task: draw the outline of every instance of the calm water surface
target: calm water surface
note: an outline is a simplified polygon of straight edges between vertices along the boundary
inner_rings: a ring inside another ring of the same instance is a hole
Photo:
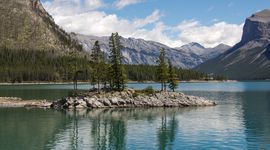
[[[188,94],[205,97],[215,101],[220,105],[213,107],[198,108],[142,109],[105,109],[71,112],[37,109],[0,108],[0,149],[6,150],[13,149],[53,149],[57,150],[62,149],[132,149],[158,149],[162,150],[167,149],[264,149],[270,149],[270,82],[237,82],[235,83],[182,83],[178,89]],[[0,96],[18,96],[27,99],[43,98],[54,99],[63,97],[72,89],[72,85],[29,85],[25,86],[0,86]],[[140,88],[144,88],[150,84],[130,84],[129,87]],[[82,90],[89,88],[89,85],[79,85]],[[153,87],[159,88],[159,84],[152,84]]]

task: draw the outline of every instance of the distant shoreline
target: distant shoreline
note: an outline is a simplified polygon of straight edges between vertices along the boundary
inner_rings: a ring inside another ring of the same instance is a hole
[[[207,81],[205,80],[192,80],[188,81],[178,81],[181,83],[220,83],[237,82],[270,82],[270,80],[228,80],[224,81],[212,80]],[[21,83],[0,83],[0,85],[58,85],[73,84],[73,82],[25,82]],[[128,84],[151,84],[158,83],[160,82],[148,81],[141,82],[133,81],[129,81]],[[78,84],[90,84],[90,82],[78,82]]]

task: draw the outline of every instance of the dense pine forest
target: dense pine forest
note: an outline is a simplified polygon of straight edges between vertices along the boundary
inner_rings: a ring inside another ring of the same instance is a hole
[[[80,58],[75,55],[77,54],[63,55],[62,56],[55,54],[56,53],[53,51],[25,50],[18,50],[0,49],[0,82],[16,82],[39,81],[72,81],[73,79],[75,70],[85,70],[85,72],[89,71],[90,66],[86,58]],[[87,80],[87,76],[80,79]]]
[[[158,81],[157,72],[158,66],[146,65],[125,65],[125,68],[128,75],[129,80],[133,81],[137,81],[141,82],[146,81]],[[226,80],[226,78],[222,76],[215,76],[209,77],[208,74],[201,72],[193,70],[187,69],[178,68],[174,68],[178,79],[181,81],[200,80]]]
[[[91,62],[86,55],[78,57],[76,53],[72,53],[65,55],[58,55],[53,51],[26,50],[17,50],[3,49],[3,47],[0,51],[0,82],[9,82],[13,83],[41,81],[62,82],[73,81],[76,71],[80,70],[82,72],[78,76],[78,80],[83,81],[91,81],[91,77],[92,73],[94,67]],[[124,65],[125,70],[127,77],[129,81],[137,81],[141,82],[146,81],[158,81],[157,72],[157,66],[143,65]],[[202,80],[207,79],[207,74],[200,72],[178,68],[175,68],[175,72],[179,80]],[[219,77],[215,79],[223,80],[225,78]]]

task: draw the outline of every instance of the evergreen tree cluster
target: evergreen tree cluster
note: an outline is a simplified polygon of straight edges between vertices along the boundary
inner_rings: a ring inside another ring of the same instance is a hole
[[[100,90],[100,85],[102,82],[105,87],[107,83],[108,75],[107,70],[109,69],[108,65],[106,61],[106,57],[105,53],[101,51],[100,46],[98,41],[96,41],[93,47],[91,57],[92,70],[91,73],[91,82],[94,86],[95,85],[97,84],[98,88],[98,93]]]
[[[169,84],[169,88],[173,91],[178,87],[178,83],[179,79],[178,80],[177,76],[175,72],[175,68],[172,65],[170,61],[168,61],[169,65],[168,67],[167,62],[165,51],[166,50],[162,49],[161,48],[159,58],[157,62],[158,63],[158,67],[157,71],[158,79],[161,83],[161,91],[166,91],[167,86],[166,82],[167,83]]]
[[[4,48],[0,48],[0,82],[35,82],[39,81],[52,82],[83,81],[89,81],[94,85],[98,85],[98,90],[102,87],[104,87],[116,90],[124,90],[127,80],[140,82],[149,81],[162,82],[162,90],[166,90],[167,84],[171,90],[177,89],[177,84],[179,80],[204,80],[213,79],[224,80],[225,78],[221,76],[214,75],[210,77],[206,74],[201,72],[173,67],[172,63],[167,60],[164,49],[161,49],[159,58],[156,66],[148,65],[124,65],[122,61],[123,57],[121,53],[121,48],[120,37],[117,33],[113,33],[110,38],[110,52],[108,57],[102,52],[98,41],[95,42],[90,58],[86,55],[83,56],[75,52],[63,55],[58,53],[53,50],[13,50]]]
[[[161,88],[162,92],[163,90],[167,91],[166,90],[167,85],[166,85],[168,78],[169,74],[168,73],[168,68],[166,60],[165,51],[162,47],[162,49],[160,51],[159,59],[157,61],[158,67],[157,71],[158,79],[161,83]]]
[[[125,69],[124,69],[122,61],[123,57],[121,51],[122,45],[121,47],[120,39],[120,35],[119,37],[118,33],[112,33],[110,40],[109,47],[110,45],[110,57],[109,55],[110,60],[109,62],[110,66],[110,70],[111,80],[110,84],[111,88],[119,90],[123,90],[125,88],[126,78]]]
[[[169,87],[174,93],[175,89],[179,86],[178,85],[179,78],[177,78],[177,74],[175,73],[175,69],[172,65],[171,61],[169,61],[169,72],[168,70],[169,74],[168,79]]]
[[[143,82],[148,81],[152,81],[159,82],[157,74],[158,66],[150,65],[124,65],[125,69],[127,73],[128,79],[132,81]],[[177,67],[173,67],[177,78],[178,79],[181,81],[200,80],[205,80],[210,77],[205,73],[193,70],[178,68]],[[221,80],[221,77],[220,78]]]
[[[98,91],[100,91],[100,82],[103,82],[103,87],[107,87],[107,83],[109,83],[110,90],[111,89],[120,91],[125,88],[125,84],[127,80],[127,78],[124,66],[122,62],[123,57],[121,51],[122,46],[121,45],[120,40],[120,36],[116,33],[112,33],[109,43],[110,49],[109,61],[106,61],[106,57],[104,53],[101,50],[98,41],[96,41],[94,46],[92,50],[91,58],[93,67],[92,68],[92,75],[91,82],[93,85],[97,84],[98,86]]]
[[[77,70],[84,70],[85,72],[89,72],[91,67],[88,60],[84,57],[79,57],[73,54],[67,55],[60,55],[56,54],[53,50],[51,51],[45,50],[47,51],[33,50],[12,50],[4,48],[0,48],[0,82],[13,82],[46,81],[72,81],[74,76],[74,72]],[[88,77],[85,75],[78,78],[81,80],[86,80]]]

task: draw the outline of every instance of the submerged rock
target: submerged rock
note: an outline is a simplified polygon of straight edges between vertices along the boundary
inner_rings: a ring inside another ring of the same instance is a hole
[[[215,106],[216,104],[215,102],[205,99],[206,98],[184,95],[183,93],[171,92],[158,92],[151,94],[139,94],[135,91],[131,89],[128,89],[122,92],[106,92],[98,93],[91,91],[92,92],[82,93],[78,94],[77,97],[69,97],[53,102],[51,106],[53,108],[60,109],[75,108],[124,108],[145,107],[178,107],[201,106]]]

